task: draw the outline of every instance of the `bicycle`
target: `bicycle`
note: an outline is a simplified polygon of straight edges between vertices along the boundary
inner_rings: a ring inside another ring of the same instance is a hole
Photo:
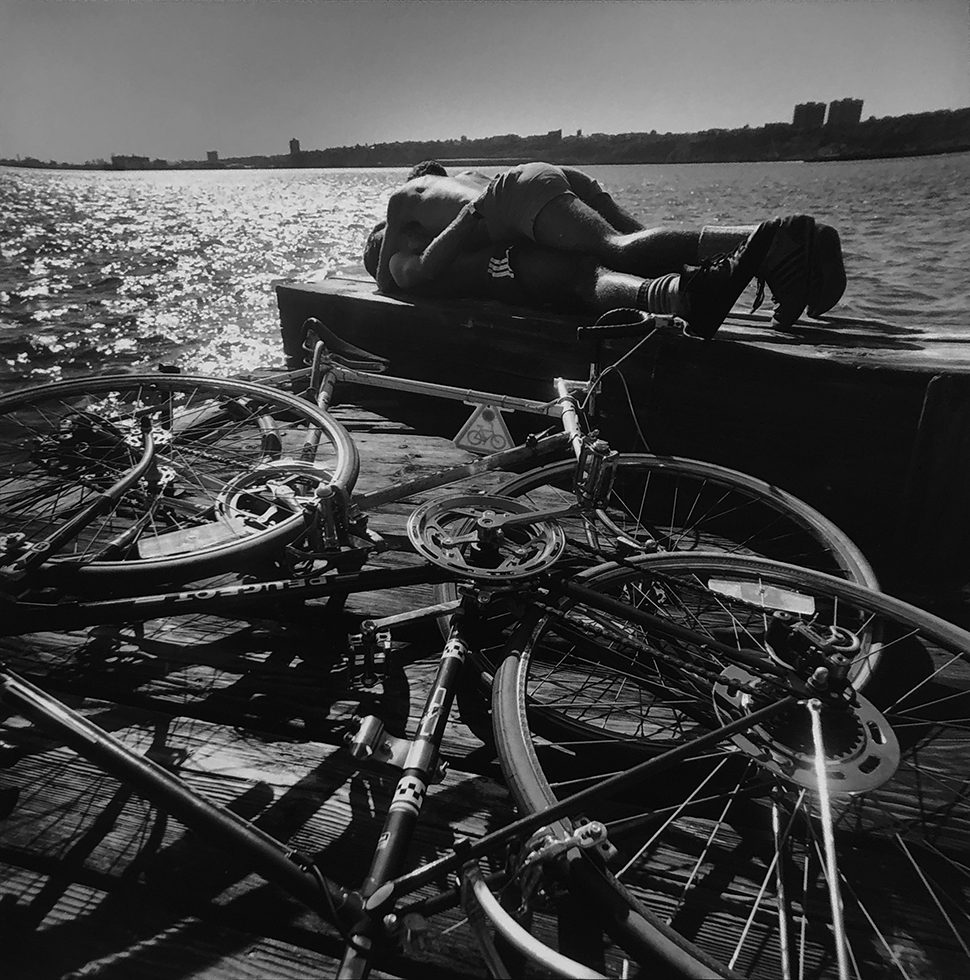
[[[767,722],[799,702],[819,702],[810,710],[813,730],[835,724],[840,737],[836,760],[816,751],[858,794],[878,792],[900,767],[891,749],[895,728],[864,691],[876,693],[899,646],[891,621],[910,623],[910,644],[919,630],[952,653],[927,674],[935,684],[951,672],[958,680],[968,637],[940,621],[849,583],[739,555],[709,555],[702,552],[643,554],[635,539],[622,540],[614,562],[586,572],[574,583],[572,566],[556,575],[560,547],[546,513],[488,498],[475,504],[431,504],[411,520],[412,535],[448,574],[485,582],[485,593],[500,591],[494,565],[508,536],[501,522],[513,531],[512,551],[529,570],[506,595],[525,625],[514,628],[496,678],[496,718],[496,735],[511,784],[522,805],[541,811],[508,833],[522,834],[559,819],[573,806],[586,806],[592,795],[544,809],[557,783],[538,760],[533,739],[553,732],[554,745],[575,754],[578,741],[638,754],[649,758],[618,782],[623,787],[730,738],[730,753],[767,775],[744,789],[750,799],[795,784],[804,799],[810,792],[805,736],[797,724]],[[560,691],[582,677],[587,688],[593,675],[590,657],[562,655],[566,651],[594,652],[603,676],[638,689],[639,698],[654,709],[649,730],[602,713],[592,719],[568,699],[541,699],[550,682],[530,683],[551,646]],[[660,948],[685,971],[715,969],[694,943],[660,927],[630,891],[618,890],[596,865],[570,857],[570,874],[580,875],[583,889],[600,880],[626,906],[624,937],[648,961]],[[377,883],[365,928],[381,932],[388,903],[404,888],[417,885],[481,852],[475,844],[444,864],[406,875],[385,894]],[[604,510],[605,488],[591,492],[603,470],[580,458],[580,493],[589,492],[586,511]],[[464,617],[478,618],[489,609],[480,587],[462,600]],[[578,840],[564,824],[547,847],[572,856]],[[432,728],[438,727],[451,680],[432,689],[447,692],[428,700]],[[651,818],[625,812],[611,831],[635,829]],[[292,880],[297,891],[307,892],[306,875],[283,872],[272,858],[273,874]],[[330,592],[342,596],[367,572],[349,572]],[[587,557],[590,549],[585,516],[582,534],[563,535]],[[373,751],[373,724],[356,738],[359,752]],[[847,766],[858,755],[854,737],[865,745],[864,765]],[[369,629],[366,645],[373,646],[385,622]],[[562,739],[563,724],[572,725],[581,738]],[[840,937],[834,945],[837,960],[845,959],[846,944]],[[657,890],[637,879],[636,888],[655,899]],[[456,657],[454,644],[441,662],[443,672]],[[422,749],[423,775],[429,775],[430,750]],[[449,537],[468,537],[460,554]],[[672,751],[651,759],[658,742]],[[693,589],[689,603],[673,587]],[[599,779],[595,770],[580,773],[584,781]],[[699,785],[708,785],[713,777],[700,771]],[[527,531],[525,541],[515,540],[516,528]],[[42,718],[62,711],[39,708]],[[811,604],[798,589],[812,590]],[[607,779],[605,793],[619,785]],[[455,645],[469,646],[458,634]],[[646,601],[654,613],[642,613]]]
[[[351,947],[341,976],[360,975],[369,942],[407,928],[443,903],[440,897],[400,907],[399,899],[450,872],[465,868],[464,890],[486,903],[490,919],[503,917],[470,863],[517,835],[526,841],[512,879],[536,898],[543,888],[536,866],[540,858],[564,856],[568,875],[595,909],[627,905],[612,930],[636,958],[691,976],[735,976],[736,959],[719,966],[700,951],[712,937],[700,931],[678,936],[691,916],[674,916],[672,930],[643,901],[671,913],[700,866],[706,873],[700,909],[716,909],[705,924],[723,944],[724,916],[736,918],[743,976],[797,974],[793,949],[801,933],[810,976],[873,976],[872,947],[861,949],[860,914],[881,916],[872,895],[886,895],[888,869],[923,874],[926,887],[914,897],[908,878],[899,883],[909,903],[920,905],[921,934],[907,921],[908,956],[931,949],[935,967],[956,965],[959,945],[944,951],[923,917],[932,910],[952,923],[959,908],[958,886],[936,894],[927,887],[965,850],[966,790],[945,772],[962,773],[961,759],[942,767],[959,743],[968,696],[965,661],[970,635],[886,597],[820,574],[756,559],[689,554],[643,557],[589,571],[581,581],[541,577],[530,615],[514,635],[496,681],[496,735],[506,776],[530,816],[414,871],[382,881],[381,870],[401,857],[380,851],[365,888],[356,894],[324,883],[312,861],[183,790],[170,772],[124,750],[93,726],[7,671],[2,672],[3,697],[194,830],[221,842],[330,919],[340,920]],[[413,743],[391,742],[402,772],[386,831],[388,841],[414,820],[436,764],[434,740],[440,736],[465,644],[457,630],[443,651],[437,680]],[[897,686],[877,701],[856,692],[851,681],[859,630],[873,629],[875,618],[886,640],[878,656],[907,660],[916,642],[928,664],[913,663],[914,678],[888,677]],[[605,685],[636,684],[644,712],[605,711]],[[529,957],[572,976],[589,974],[544,952],[506,923]],[[838,939],[826,947],[830,916],[814,881],[800,882],[802,867],[816,878],[844,883],[827,901]],[[387,741],[369,718],[350,745],[364,756]],[[554,757],[569,751],[568,784],[580,793],[560,802]],[[576,751],[595,732],[612,753],[605,774],[600,759]],[[559,732],[566,704],[579,731],[571,738],[549,739],[548,709]],[[601,859],[618,847],[624,856],[621,885],[604,871]],[[571,695],[577,675],[596,693],[594,713]],[[900,841],[893,864],[870,843],[886,837]],[[720,908],[719,880],[727,864],[734,896]],[[898,800],[930,777],[936,780],[913,805]],[[661,871],[640,868],[644,836]],[[486,937],[486,952],[498,976],[508,970]],[[631,583],[652,600],[646,608],[627,601]],[[733,835],[714,846],[716,833],[730,818]],[[774,927],[767,915],[780,913],[789,927]],[[846,850],[836,850],[836,829],[848,839]],[[849,793],[836,808],[824,792],[834,794]],[[565,822],[577,810],[597,819]],[[906,976],[904,955],[888,944],[900,966]],[[776,945],[787,951],[765,963]],[[548,696],[553,665],[556,699]]]

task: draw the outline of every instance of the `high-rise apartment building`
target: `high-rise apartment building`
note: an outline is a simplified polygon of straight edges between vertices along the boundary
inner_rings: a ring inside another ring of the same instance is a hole
[[[831,126],[849,126],[858,124],[861,119],[863,100],[846,98],[841,100],[833,101],[829,104],[826,125]]]
[[[797,128],[804,129],[817,129],[822,127],[824,123],[826,107],[825,103],[819,102],[810,102],[796,105],[794,111],[792,125]]]

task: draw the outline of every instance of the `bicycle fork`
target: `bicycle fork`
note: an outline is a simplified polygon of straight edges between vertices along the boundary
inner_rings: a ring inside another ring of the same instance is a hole
[[[426,795],[428,785],[437,779],[442,771],[438,761],[441,743],[457,688],[457,682],[469,648],[462,636],[463,611],[459,610],[453,617],[451,631],[441,655],[433,683],[420,717],[416,734],[410,742],[378,732],[384,756],[393,764],[401,765],[402,770],[376,846],[369,873],[358,893],[363,902],[364,910],[371,918],[365,918],[344,955],[337,976],[341,978],[361,978],[367,975],[370,966],[368,952],[372,945],[375,926],[392,926],[390,913],[378,925],[374,918],[383,904],[382,887],[401,873]],[[364,719],[363,730],[371,719]]]

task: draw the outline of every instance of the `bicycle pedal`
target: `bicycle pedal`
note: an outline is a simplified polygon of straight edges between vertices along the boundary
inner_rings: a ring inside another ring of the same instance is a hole
[[[176,771],[188,757],[188,751],[180,748],[174,748],[163,746],[154,746],[145,753],[145,757],[165,769],[171,771]]]
[[[428,952],[434,944],[434,934],[427,919],[418,913],[409,913],[401,917],[397,926],[399,941],[405,952]]]

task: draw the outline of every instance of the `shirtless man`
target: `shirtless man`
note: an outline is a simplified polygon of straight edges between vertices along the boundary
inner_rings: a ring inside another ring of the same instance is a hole
[[[622,307],[679,316],[688,322],[688,334],[705,338],[713,336],[764,258],[775,234],[773,223],[766,222],[755,230],[733,256],[696,268],[649,279],[601,267],[594,257],[542,247],[526,241],[490,244],[458,254],[439,277],[426,279],[416,269],[431,240],[414,222],[402,227],[396,251],[391,260],[391,272],[396,284],[412,294],[436,296],[471,296],[518,305],[549,305],[562,309],[578,308],[600,313]],[[370,238],[364,254],[365,268],[376,277],[383,230],[379,225]]]
[[[437,279],[463,251],[473,251],[489,243],[528,240],[550,248],[595,256],[600,264],[615,271],[653,277],[689,266],[700,266],[709,251],[742,246],[758,226],[695,232],[664,228],[646,229],[624,212],[599,184],[580,171],[537,162],[507,169],[493,178],[468,170],[450,177],[439,164],[427,165],[390,197],[376,272],[377,285],[384,291]],[[779,325],[791,324],[807,306],[811,315],[823,314],[839,300],[846,285],[838,233],[827,226],[819,226],[807,215],[777,221],[769,250],[754,273],[770,287],[778,303],[774,321]],[[428,237],[429,243],[419,255],[402,251],[403,236],[409,227]]]

